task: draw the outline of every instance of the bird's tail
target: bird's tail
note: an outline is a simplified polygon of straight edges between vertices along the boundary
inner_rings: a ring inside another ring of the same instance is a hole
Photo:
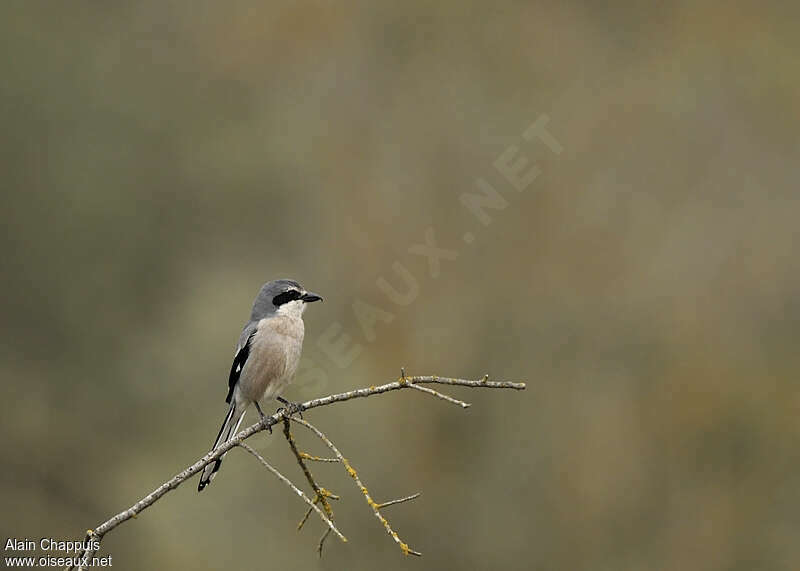
[[[218,447],[226,442],[236,434],[243,419],[246,408],[245,405],[236,406],[236,399],[232,399],[230,406],[213,446],[212,451],[217,449]],[[224,456],[224,454],[214,462],[205,466],[201,475],[198,487],[198,491],[202,491],[211,481],[220,467]]]

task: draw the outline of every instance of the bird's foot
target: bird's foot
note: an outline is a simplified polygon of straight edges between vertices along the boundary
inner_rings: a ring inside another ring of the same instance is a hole
[[[295,414],[299,414],[300,418],[304,418],[302,413],[303,409],[302,404],[298,403],[289,401],[281,397],[277,397],[275,398],[285,406],[279,408],[278,412],[285,409],[289,417]]]
[[[270,434],[272,434],[272,428],[270,424],[268,424],[268,419],[261,409],[259,404],[256,400],[255,405],[260,416],[261,421],[265,423],[266,427]]]

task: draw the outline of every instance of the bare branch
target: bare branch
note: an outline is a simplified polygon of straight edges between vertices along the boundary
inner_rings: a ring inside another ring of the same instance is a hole
[[[398,535],[391,527],[387,519],[379,512],[380,505],[374,501],[355,470],[328,437],[318,429],[303,419],[292,417],[291,420],[305,426],[314,432],[329,448],[345,467],[346,471],[351,476],[362,493],[377,519],[382,523],[387,532],[398,544],[405,555],[413,555],[420,556],[422,554],[412,549],[404,542],[400,539]]]
[[[347,542],[346,537],[342,535],[329,518],[317,507],[315,503],[311,501],[303,491],[298,488],[287,478],[276,469],[269,464],[265,459],[246,443],[240,443],[239,446],[246,450],[260,461],[262,465],[280,480],[288,486],[299,496],[313,509],[314,509],[323,521],[343,542]]]
[[[100,541],[108,533],[124,522],[136,516],[200,471],[208,464],[214,462],[234,447],[239,445],[245,440],[260,432],[269,429],[289,415],[285,409],[265,418],[243,430],[215,450],[211,451],[140,499],[131,506],[98,525],[93,529],[87,530],[86,539]],[[351,400],[379,395],[387,392],[409,388],[420,389],[419,384],[435,384],[481,388],[525,390],[525,383],[502,381],[490,381],[488,374],[478,380],[472,380],[435,376],[420,376],[406,377],[405,371],[401,369],[401,378],[395,381],[331,395],[310,400],[298,405],[301,411]],[[81,556],[94,555],[94,552],[83,552]]]
[[[322,554],[323,545],[327,537],[330,533],[330,528],[327,528],[323,534],[318,544],[318,552],[320,558]]]
[[[377,505],[378,508],[382,508],[401,503],[413,500],[417,498],[421,495],[421,491],[412,495],[406,497],[385,502],[383,502]]]
[[[471,406],[469,403],[456,399],[430,388],[422,386],[409,383],[410,387],[415,389],[432,395],[436,397],[451,403],[460,406],[465,409]]]
[[[338,458],[329,458],[314,456],[307,453],[301,451],[299,453],[301,457],[305,460],[332,463],[339,462]]]
[[[327,499],[332,494],[318,485],[306,464],[302,455],[298,450],[291,433],[289,419],[286,417],[283,418],[284,430],[284,435],[302,470],[309,484],[315,492],[315,496],[313,506],[318,502],[322,503],[324,509],[329,519],[333,521],[333,511]],[[323,544],[328,534],[325,532],[320,541],[318,551],[321,558]],[[298,531],[301,529],[309,515],[308,512],[298,525]]]
[[[298,531],[300,531],[304,525],[313,510],[314,509],[310,507],[306,512],[300,522],[299,522],[297,527]],[[315,498],[312,503],[317,503],[318,499],[319,498]]]

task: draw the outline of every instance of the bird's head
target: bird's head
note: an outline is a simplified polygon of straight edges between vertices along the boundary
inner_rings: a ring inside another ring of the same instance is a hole
[[[272,314],[301,316],[307,304],[324,299],[316,293],[308,291],[296,281],[287,279],[280,279],[268,282],[263,285],[253,305],[252,319],[257,320]]]

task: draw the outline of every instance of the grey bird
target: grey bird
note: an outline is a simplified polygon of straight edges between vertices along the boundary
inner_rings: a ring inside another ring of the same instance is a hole
[[[240,336],[229,377],[229,388],[226,401],[230,406],[211,450],[216,449],[236,434],[249,405],[253,402],[261,418],[265,416],[259,404],[259,400],[274,398],[292,408],[297,407],[280,396],[292,379],[296,371],[300,357],[304,335],[304,324],[302,316],[307,303],[322,300],[321,296],[306,290],[295,280],[279,279],[264,284],[255,299],[249,321],[245,325]],[[201,492],[213,479],[222,462],[221,457],[213,463],[207,465],[202,472],[198,487]]]

